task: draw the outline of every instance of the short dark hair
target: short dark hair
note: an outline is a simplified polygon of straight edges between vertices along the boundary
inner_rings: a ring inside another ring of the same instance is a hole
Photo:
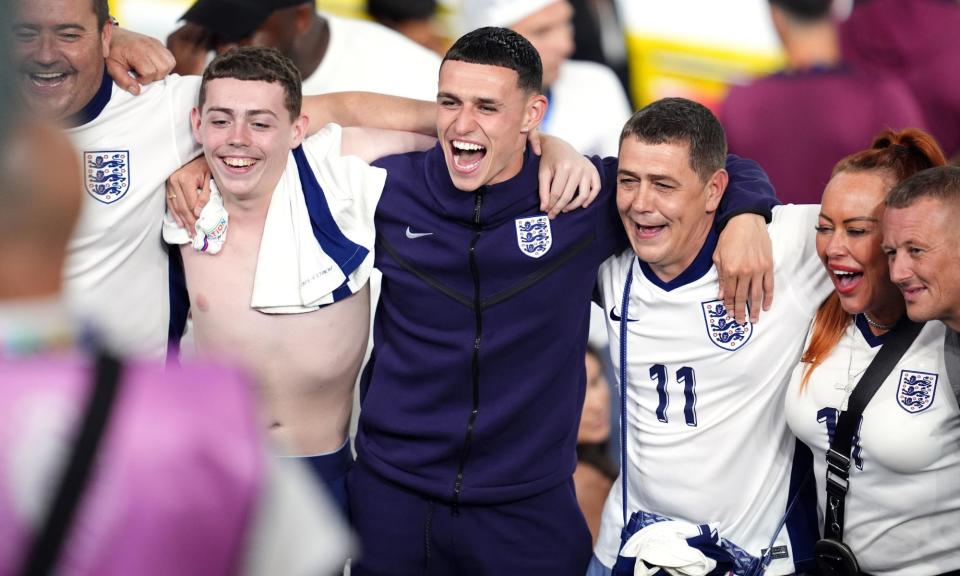
[[[413,20],[425,20],[434,16],[438,10],[437,0],[367,0],[367,14],[377,20],[384,20],[394,22],[405,22]]]
[[[726,166],[727,146],[724,129],[718,120],[709,109],[699,103],[683,98],[672,97],[658,100],[637,111],[625,124],[620,137],[620,147],[626,138],[632,137],[644,143],[653,144],[671,143],[689,145],[689,164],[704,183],[711,175]]]
[[[497,66],[517,71],[519,88],[527,92],[542,93],[542,63],[538,52],[528,40],[521,35],[507,28],[485,27],[474,30],[460,37],[447,52],[442,61],[461,61],[469,63]]]
[[[109,18],[109,7],[108,0],[92,0],[93,6],[93,10],[96,16],[98,25],[98,29],[102,30]]]
[[[289,58],[273,47],[258,47],[246,46],[231,49],[213,59],[204,71],[199,94],[199,108],[202,109],[205,99],[206,85],[210,80],[228,78],[246,81],[261,81],[280,84],[284,91],[284,104],[293,119],[297,118],[300,114],[302,103],[302,89],[300,73]]]
[[[960,206],[960,166],[952,166],[948,165],[930,168],[917,173],[899,183],[891,190],[886,199],[886,206],[893,208],[905,208],[924,198],[935,198],[948,205]]]

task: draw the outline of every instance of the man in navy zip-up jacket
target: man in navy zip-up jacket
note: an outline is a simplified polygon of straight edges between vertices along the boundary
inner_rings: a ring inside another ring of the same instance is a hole
[[[376,265],[383,273],[383,286],[374,324],[374,351],[362,378],[360,423],[357,438],[358,464],[350,479],[351,511],[362,549],[354,574],[584,574],[591,552],[591,540],[572,488],[576,439],[585,386],[584,364],[591,300],[599,264],[628,245],[615,204],[617,160],[593,158],[602,178],[602,191],[594,205],[550,220],[539,212],[538,159],[528,148],[526,133],[537,126],[547,105],[540,91],[540,59],[527,41],[506,29],[484,28],[463,36],[448,52],[440,69],[437,146],[430,151],[389,157],[378,162],[389,174],[374,220],[378,231]],[[731,199],[721,210],[721,221],[743,211],[767,215],[775,200],[765,175],[754,163],[730,157]]]

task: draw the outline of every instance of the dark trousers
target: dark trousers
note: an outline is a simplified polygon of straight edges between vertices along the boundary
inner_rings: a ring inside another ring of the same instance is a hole
[[[498,576],[515,574],[529,576],[584,576],[591,556],[591,536],[576,500],[572,479],[548,491],[526,499],[498,505],[461,505],[455,512],[449,504],[436,501],[382,479],[358,463],[347,477],[353,527],[360,540],[360,551],[352,566],[353,576]]]

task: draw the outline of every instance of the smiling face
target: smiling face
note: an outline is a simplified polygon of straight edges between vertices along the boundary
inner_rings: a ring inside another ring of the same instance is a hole
[[[960,251],[960,236],[956,226],[958,211],[936,198],[924,197],[906,207],[898,208],[888,207],[883,214],[883,249],[888,258],[891,279],[900,289],[906,302],[907,314],[914,321],[942,320],[954,330],[960,330],[960,268],[957,264],[957,256]]]
[[[19,70],[19,87],[26,105],[43,117],[50,119],[62,119],[78,112],[93,98],[101,84],[104,67],[104,59],[108,54],[112,25],[108,23],[100,31],[91,0],[20,0],[12,27]]]
[[[438,136],[453,183],[460,190],[470,192],[484,185],[502,182],[516,175],[522,167],[528,131],[538,125],[546,108],[546,99],[541,95],[522,90],[518,85],[518,73],[508,68],[447,59],[441,66],[439,77],[437,124]]]
[[[649,264],[654,273],[663,281],[671,281],[691,264],[700,250],[713,223],[713,217],[727,183],[726,170],[717,170],[704,183],[690,165],[688,144],[679,142],[655,144],[645,143],[630,135],[621,144],[617,184],[617,207],[632,248],[640,259]]]
[[[214,179],[226,199],[234,198],[239,200],[270,197],[285,167],[290,150],[300,145],[306,128],[306,118],[302,115],[294,119],[284,104],[284,90],[279,83],[260,81],[245,81],[232,78],[219,78],[206,82],[203,110],[194,109],[191,116],[195,137],[201,144]]]
[[[886,257],[881,247],[881,220],[884,210],[884,198],[894,183],[892,174],[885,171],[846,171],[836,174],[827,185],[823,195],[816,239],[817,251],[833,282],[844,310],[850,314],[867,313],[874,319],[882,323],[893,323],[903,314],[903,300],[895,285],[890,282]]]

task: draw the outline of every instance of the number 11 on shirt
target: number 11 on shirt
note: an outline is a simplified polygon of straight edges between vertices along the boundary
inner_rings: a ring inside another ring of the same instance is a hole
[[[675,372],[676,382],[683,386],[684,404],[684,418],[687,426],[697,426],[696,407],[696,379],[694,369],[685,365]],[[650,367],[649,372],[651,380],[655,382],[658,396],[658,403],[656,414],[659,421],[665,423],[669,422],[667,412],[669,401],[668,381],[669,379],[667,367],[661,364],[655,364]]]

